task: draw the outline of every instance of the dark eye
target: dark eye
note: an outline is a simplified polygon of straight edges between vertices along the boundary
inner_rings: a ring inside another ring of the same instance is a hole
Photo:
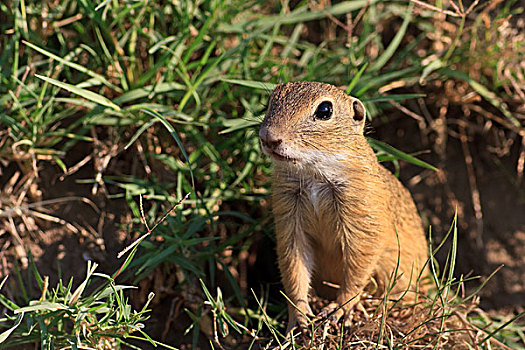
[[[320,103],[316,110],[314,114],[314,119],[319,120],[329,120],[331,117],[333,112],[333,108],[332,103],[328,101],[323,101],[325,102]]]

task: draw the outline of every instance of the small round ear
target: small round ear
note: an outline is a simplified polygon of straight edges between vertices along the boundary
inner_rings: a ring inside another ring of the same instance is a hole
[[[366,111],[364,106],[362,102],[355,98],[352,98],[351,103],[351,114],[350,114],[352,119],[351,122],[352,127],[354,128],[356,132],[363,133],[365,123],[366,119]]]

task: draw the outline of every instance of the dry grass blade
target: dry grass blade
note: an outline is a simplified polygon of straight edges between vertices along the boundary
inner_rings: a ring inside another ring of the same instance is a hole
[[[459,12],[454,12],[447,10],[445,10],[427,3],[419,0],[409,0],[412,2],[423,7],[427,8],[440,13],[455,17],[462,17],[463,15]],[[451,3],[453,3],[452,0]]]
[[[43,207],[51,205],[56,204],[73,201],[80,201],[87,204],[97,213],[101,212],[97,207],[92,201],[84,197],[70,196],[68,197],[63,197],[45,200],[37,202],[26,204],[21,204],[13,206],[8,206],[6,209],[0,210],[0,217],[10,216],[15,215],[20,215],[31,212],[31,209]]]
[[[516,167],[517,177],[516,182],[518,187],[519,186],[520,186],[523,179],[523,176],[525,164],[525,137],[522,137],[522,141],[521,146],[520,153]]]
[[[160,219],[155,222],[154,226],[150,229],[147,224],[143,211],[143,210],[141,205],[141,210],[143,222],[147,228],[147,232],[136,240],[134,242],[118,253],[117,258],[120,258],[129,251],[134,248],[155,230],[156,227],[166,219],[177,206],[181,205],[183,201],[184,201],[190,196],[191,192],[188,192],[186,195],[170,208]],[[142,202],[142,197],[140,199]]]

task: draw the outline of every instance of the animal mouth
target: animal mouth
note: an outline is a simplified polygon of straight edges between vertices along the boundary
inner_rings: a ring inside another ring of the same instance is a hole
[[[295,161],[295,159],[282,154],[275,151],[269,151],[269,156],[276,160],[286,162]]]
[[[271,158],[278,161],[285,162],[295,162],[296,160],[297,159],[288,156],[279,151],[266,146],[263,141],[262,146],[263,152],[267,154]]]

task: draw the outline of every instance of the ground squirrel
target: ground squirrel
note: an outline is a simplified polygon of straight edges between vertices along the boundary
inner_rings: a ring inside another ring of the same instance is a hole
[[[268,108],[259,133],[262,149],[275,163],[272,201],[276,228],[278,261],[285,292],[295,307],[290,304],[288,330],[297,325],[304,330],[308,323],[303,315],[313,315],[307,299],[311,290],[333,301],[321,314],[332,314],[332,320],[343,319],[345,327],[351,325],[351,310],[359,300],[359,296],[373,275],[378,285],[378,291],[384,291],[398,265],[398,270],[394,293],[415,289],[416,281],[428,258],[426,239],[421,221],[409,192],[392,173],[378,163],[376,156],[363,135],[366,111],[361,102],[332,85],[314,82],[294,82],[278,85],[271,94]],[[405,297],[412,297],[415,292],[409,291]]]

